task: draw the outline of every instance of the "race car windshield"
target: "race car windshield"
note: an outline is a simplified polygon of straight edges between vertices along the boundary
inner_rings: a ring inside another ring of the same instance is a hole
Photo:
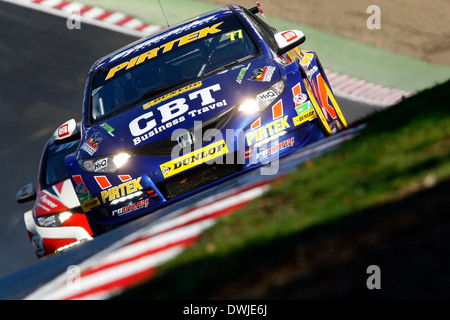
[[[57,183],[65,180],[69,178],[69,175],[66,167],[65,158],[68,155],[76,151],[79,141],[77,140],[65,144],[59,145],[54,144],[49,147],[47,153],[46,165],[44,169],[43,183],[43,187],[46,188],[51,186]]]
[[[90,115],[90,122],[97,122],[109,116],[117,114],[136,104],[145,103],[145,100],[156,97],[157,95],[190,81],[218,71],[252,57],[257,54],[258,50],[250,37],[235,16],[231,14],[220,20],[219,19],[173,38],[174,40],[159,42],[157,46],[151,47],[147,50],[140,51],[138,55],[130,56],[120,60],[117,64],[97,72],[94,76],[91,92]]]

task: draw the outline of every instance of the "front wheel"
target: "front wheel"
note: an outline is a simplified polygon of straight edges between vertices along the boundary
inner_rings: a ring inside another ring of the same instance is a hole
[[[325,136],[329,136],[343,130],[348,127],[347,122],[331,90],[326,83],[322,77],[319,79],[323,82],[319,85],[321,85],[326,95],[322,100],[329,98],[332,106],[328,106],[330,115],[333,114],[333,120],[328,121],[324,111],[322,107],[318,102],[314,94],[310,88],[308,84],[306,79],[304,79],[305,85],[313,105],[315,111],[317,115],[320,126]]]
[[[344,130],[344,129],[348,127],[347,121],[346,120],[336,100],[335,99],[334,94],[330,91],[329,96],[332,103],[337,116],[337,119],[335,120],[334,121],[339,129],[338,131]]]

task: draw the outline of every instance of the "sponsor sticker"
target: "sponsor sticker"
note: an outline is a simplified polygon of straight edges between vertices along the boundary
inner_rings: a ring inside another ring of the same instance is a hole
[[[309,121],[315,118],[316,118],[316,113],[314,109],[312,109],[298,116],[293,118],[294,125],[297,126],[301,125],[302,124],[307,121]]]
[[[218,101],[213,97],[213,93],[221,90],[220,84],[214,84],[214,85],[191,92],[188,95],[189,101],[194,101],[195,105],[201,104],[202,107],[198,109],[192,110],[191,109],[192,104],[188,104],[186,98],[179,98],[166,103],[153,110],[147,112],[134,119],[129,124],[130,133],[136,138],[132,139],[135,146],[159,133],[164,131],[185,121],[188,116],[193,117],[227,105],[227,100]],[[154,112],[160,113],[161,117],[161,123],[158,123],[154,118]]]
[[[176,174],[184,171],[191,168],[199,165],[208,161],[224,155],[228,153],[228,149],[226,145],[225,140],[222,140],[211,144],[207,146],[167,162],[160,165],[161,172],[162,172],[165,179]]]
[[[61,138],[62,138],[69,135],[69,124],[65,124],[60,127],[59,126],[58,133],[58,137]]]
[[[119,53],[112,57],[110,61],[114,61],[120,58],[126,57],[132,54],[145,49],[146,48],[159,42],[164,41],[170,36],[179,34],[190,30],[211,22],[217,19],[218,15],[213,15],[207,17],[203,19],[196,19],[186,25],[173,29],[158,36],[152,37],[144,42],[136,45],[125,51]],[[207,32],[203,28],[203,33]]]
[[[170,172],[171,168],[167,167],[161,167],[162,173],[166,175]]]
[[[253,75],[249,80],[253,81],[270,82],[276,68],[271,66],[267,66],[263,68],[258,68],[253,70]]]
[[[301,94],[294,95],[294,102],[296,105],[296,106],[304,103],[307,99],[307,95],[303,93],[299,93]]]
[[[109,134],[114,137],[113,131],[114,133],[115,129],[108,124],[107,123],[103,123],[99,126],[101,127]]]
[[[246,134],[247,143],[249,146],[261,141],[274,135],[275,134],[280,132],[290,127],[288,120],[288,116],[284,116],[274,121],[267,124],[267,125],[256,128],[252,127],[254,130]]]
[[[110,69],[104,81],[114,77],[120,70],[121,72],[125,69],[128,70],[146,61],[154,58],[172,50],[175,47],[182,47],[182,46],[192,42],[206,37],[211,34],[215,34],[221,32],[222,30],[217,28],[224,22],[220,22],[213,25],[191,33],[183,36],[172,41],[170,41],[158,47],[148,50],[150,51],[145,52],[138,56],[133,58],[128,61],[123,62]]]
[[[300,115],[309,110],[313,108],[312,103],[309,101],[305,103],[297,106],[296,105],[295,109],[297,113],[297,115]]]
[[[257,100],[258,98],[261,102],[265,102],[269,100],[273,101],[277,96],[277,93],[272,89],[268,89],[270,90],[267,90],[262,93],[257,95]]]
[[[297,36],[295,32],[293,31],[287,31],[281,34],[284,38],[287,41],[285,42],[289,42],[297,38]]]
[[[242,82],[247,71],[250,66],[251,63],[250,63],[245,67],[243,67],[240,71],[236,80],[237,83],[242,84]]]
[[[147,208],[149,205],[149,199],[145,199],[138,202],[132,203],[129,204],[118,209],[113,210],[112,212],[112,216],[120,216],[131,213],[135,211],[140,209]]]
[[[307,77],[311,80],[314,74],[318,71],[318,67],[317,66],[313,66],[311,69],[306,71],[307,75]]]
[[[100,205],[101,204],[98,198],[96,197],[97,198],[87,200],[81,203],[80,203],[83,210],[83,211],[87,211],[95,207]]]
[[[52,210],[50,209],[55,209],[58,205],[53,202],[51,198],[47,198],[49,197],[45,194],[41,195],[43,196],[40,196],[37,202],[37,205],[42,208],[49,212]]]
[[[81,149],[85,151],[90,155],[92,156],[98,149],[98,147],[99,143],[104,139],[96,134],[93,135],[95,136],[93,136],[81,146]]]
[[[145,110],[159,103],[171,98],[179,95],[185,92],[187,92],[199,87],[203,86],[201,81],[198,82],[194,83],[184,87],[176,90],[151,101],[143,105],[143,109]]]
[[[260,151],[257,155],[257,157],[260,161],[270,157],[290,147],[294,146],[294,137],[287,139],[281,142],[275,141],[273,141],[268,147],[262,148],[264,150],[260,150]]]
[[[91,196],[89,192],[85,192],[87,193],[79,194],[78,196],[79,202],[82,203],[83,203],[91,199]]]
[[[106,203],[106,201],[112,201],[121,197],[123,197],[130,194],[143,189],[143,188],[140,183],[142,177],[139,177],[139,178],[131,180],[121,184],[102,191],[101,194],[102,199],[103,203]]]
[[[87,188],[81,176],[82,175],[74,175],[76,176],[72,176],[76,184],[75,190],[81,206],[84,212],[88,211],[92,208],[97,206],[101,204],[97,198],[92,199],[92,195],[91,194]]]
[[[86,192],[88,192],[86,185],[83,180],[81,176],[82,175],[74,175],[76,176],[72,176],[72,177],[76,184],[75,190],[77,194],[82,194]]]
[[[97,161],[93,164],[94,171],[96,172],[108,166],[108,158],[104,158]]]

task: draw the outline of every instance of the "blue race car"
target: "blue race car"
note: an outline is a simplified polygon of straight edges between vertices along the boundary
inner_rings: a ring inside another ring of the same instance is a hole
[[[337,104],[324,71],[315,53],[298,47],[306,40],[304,34],[296,29],[278,32],[258,17],[258,7],[247,9],[234,5],[229,5],[166,29],[129,45],[97,61],[89,71],[85,91],[81,130],[81,141],[76,153],[66,157],[66,164],[83,210],[104,230],[153,211],[163,206],[203,190],[234,176],[255,168],[271,166],[281,157],[345,128],[347,124]]]

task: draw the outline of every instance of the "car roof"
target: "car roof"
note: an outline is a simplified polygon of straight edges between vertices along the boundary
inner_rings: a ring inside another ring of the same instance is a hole
[[[184,21],[164,29],[147,37],[140,39],[121,48],[97,60],[90,70],[91,73],[115,64],[123,58],[146,51],[151,46],[161,43],[166,42],[171,39],[177,37],[181,34],[199,26],[234,13],[231,9],[233,8],[237,9],[240,6],[230,5],[229,6],[216,9]]]

